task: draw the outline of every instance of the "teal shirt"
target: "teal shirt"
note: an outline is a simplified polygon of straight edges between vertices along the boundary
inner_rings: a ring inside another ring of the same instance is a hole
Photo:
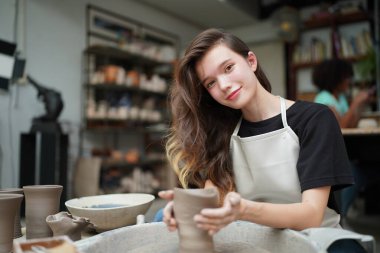
[[[330,92],[329,92],[325,90],[321,90],[317,95],[314,100],[314,102],[326,105],[330,107],[333,107],[341,116],[345,114],[349,109],[348,101],[347,100],[344,94],[340,94],[337,100]]]

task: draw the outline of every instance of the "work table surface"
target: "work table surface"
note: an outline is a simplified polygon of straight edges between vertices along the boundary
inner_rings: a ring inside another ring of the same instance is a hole
[[[380,127],[375,127],[377,128],[345,128],[341,129],[343,135],[376,135],[380,134]]]

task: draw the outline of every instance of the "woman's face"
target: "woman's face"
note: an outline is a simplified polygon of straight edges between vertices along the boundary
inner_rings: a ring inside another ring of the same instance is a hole
[[[242,109],[251,101],[254,95],[257,82],[257,79],[254,73],[257,67],[256,56],[251,52],[249,52],[246,58],[243,57],[232,50],[223,44],[220,44],[210,49],[196,65],[196,72],[202,84],[213,98],[220,104],[236,109]]]

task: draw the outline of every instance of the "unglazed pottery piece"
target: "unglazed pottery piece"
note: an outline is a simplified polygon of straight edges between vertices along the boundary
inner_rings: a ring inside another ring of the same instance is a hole
[[[98,232],[102,232],[130,225],[136,224],[136,219],[138,215],[146,213],[155,198],[154,195],[141,193],[124,193],[122,194],[109,194],[76,198],[66,201],[65,204],[70,213],[77,216],[89,218],[91,223],[93,223],[93,228]]]
[[[32,185],[23,187],[25,196],[25,212],[26,234],[26,239],[49,237],[53,235],[52,231],[46,222],[46,217],[50,215],[58,213],[59,209],[60,199],[63,188],[61,185]]]
[[[76,167],[74,172],[73,181],[74,193],[75,197],[80,197],[98,195],[99,193],[99,188],[100,172],[102,164],[102,159],[99,157],[94,157],[86,158],[83,157],[78,159]],[[86,180],[82,179],[86,178]]]
[[[47,216],[46,221],[49,226],[53,232],[53,236],[57,236],[68,235],[71,240],[76,241],[81,239],[81,233],[87,226],[91,224],[88,218],[74,216],[67,212],[59,212],[59,213],[52,215]]]
[[[21,203],[23,196],[22,194],[7,194],[3,193],[5,194],[0,194],[0,253],[8,253],[12,251],[13,240],[14,236],[14,223],[16,214],[19,212]]]
[[[19,210],[18,209],[15,216],[14,227],[14,238],[17,238],[22,237],[21,225],[20,216],[20,207]],[[23,189],[19,188],[3,188],[5,189],[0,189],[0,194],[10,194],[8,193],[22,194],[23,196]]]
[[[188,189],[174,188],[174,215],[178,225],[179,245],[179,252],[182,253],[215,252],[214,247],[213,238],[204,230],[197,228],[196,224],[193,219],[196,214],[199,214],[202,209],[207,208],[212,208],[217,207],[218,201],[218,192],[215,188],[203,189]]]

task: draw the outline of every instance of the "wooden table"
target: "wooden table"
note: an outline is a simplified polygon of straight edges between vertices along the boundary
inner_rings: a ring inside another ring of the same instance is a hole
[[[344,136],[359,135],[366,135],[371,136],[376,135],[380,135],[380,127],[375,127],[377,128],[345,128],[341,129]]]

